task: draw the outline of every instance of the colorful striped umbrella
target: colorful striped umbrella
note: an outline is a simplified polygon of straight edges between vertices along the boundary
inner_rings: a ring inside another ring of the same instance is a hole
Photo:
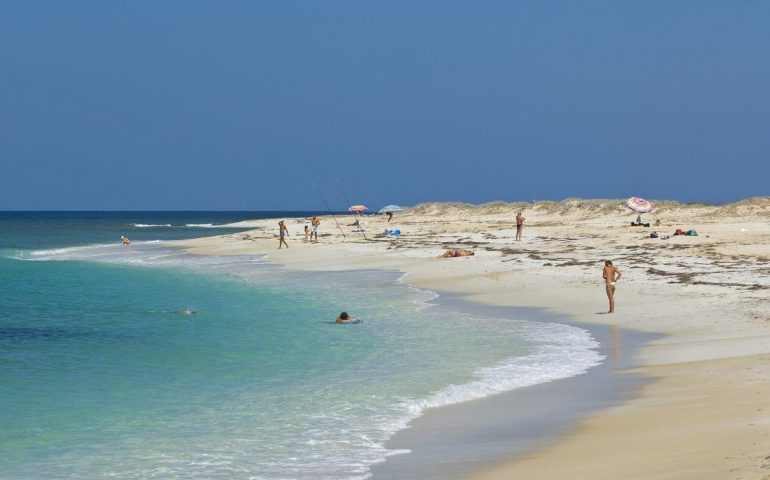
[[[630,197],[626,202],[626,207],[638,213],[645,213],[649,212],[653,209],[653,205],[648,201],[640,197]]]

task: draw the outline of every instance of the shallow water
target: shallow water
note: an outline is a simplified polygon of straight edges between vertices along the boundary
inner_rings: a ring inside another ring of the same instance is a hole
[[[327,272],[290,272],[254,256],[204,257],[189,255],[149,239],[124,247],[83,238],[71,247],[31,240],[25,249],[17,231],[13,245],[0,245],[0,423],[0,447],[5,453],[0,469],[1,478],[99,477],[148,478],[354,479],[367,477],[371,466],[393,453],[384,447],[388,438],[429,407],[451,404],[583,372],[601,360],[592,337],[584,330],[559,324],[473,315],[434,306],[435,294],[398,283],[398,273],[377,271]],[[342,309],[364,320],[360,325],[338,325],[331,322]],[[185,316],[174,312],[186,307],[199,313]]]

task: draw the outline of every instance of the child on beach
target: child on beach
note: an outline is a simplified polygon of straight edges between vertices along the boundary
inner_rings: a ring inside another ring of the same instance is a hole
[[[309,228],[306,224],[304,227],[304,238],[303,242],[306,243],[307,243],[310,236],[310,233]]]

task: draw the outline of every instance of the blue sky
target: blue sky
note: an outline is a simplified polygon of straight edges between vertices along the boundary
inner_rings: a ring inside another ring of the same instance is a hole
[[[389,203],[409,205],[427,201],[509,201],[576,197],[619,198],[633,195],[688,201],[724,202],[770,193],[770,60],[770,1],[537,2],[533,1],[70,1],[0,0],[0,209],[313,210],[323,206],[311,182],[315,182],[335,209],[346,205],[333,179],[339,179],[351,201],[377,208]]]

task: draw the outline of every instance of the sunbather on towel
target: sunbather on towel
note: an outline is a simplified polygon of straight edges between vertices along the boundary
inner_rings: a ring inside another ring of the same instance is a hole
[[[439,256],[439,258],[447,258],[460,257],[471,256],[476,255],[474,251],[462,249],[448,249],[445,253]]]

